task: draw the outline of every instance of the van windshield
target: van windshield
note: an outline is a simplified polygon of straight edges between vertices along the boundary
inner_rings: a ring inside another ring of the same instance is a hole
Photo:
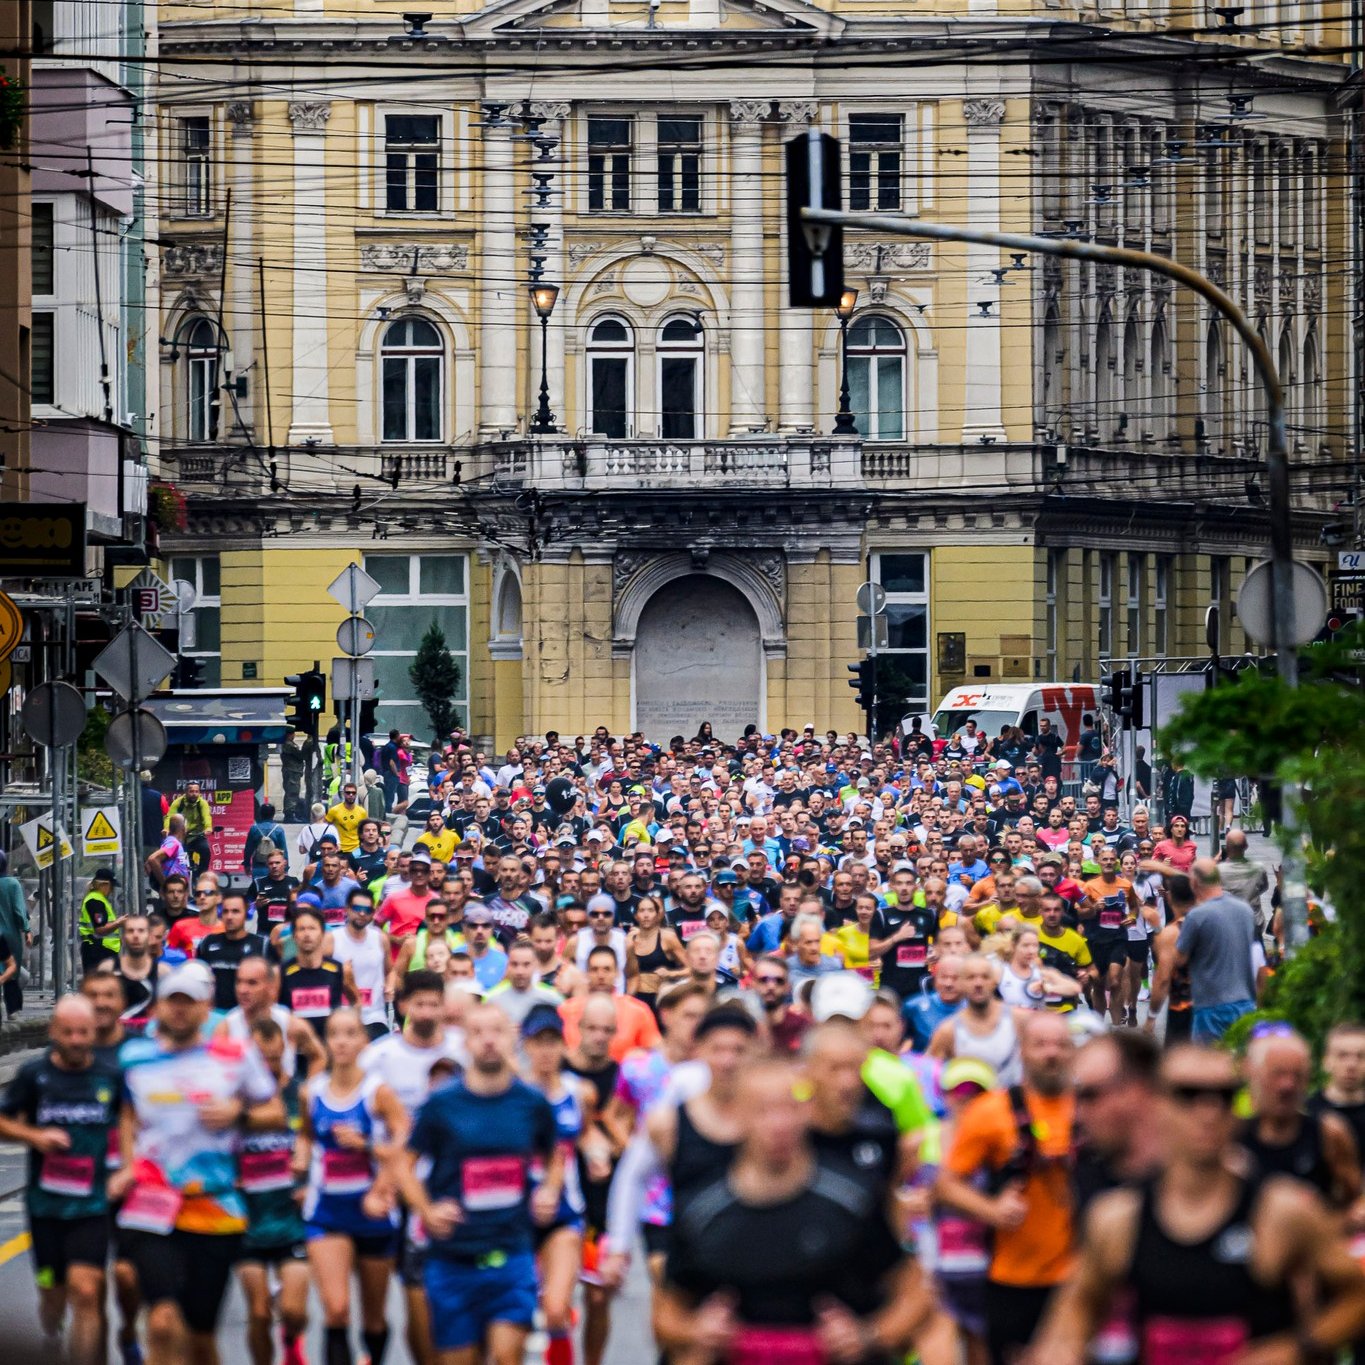
[[[933,723],[938,737],[947,740],[956,732],[963,730],[968,720],[976,720],[978,731],[991,739],[996,739],[1003,727],[1018,724],[1017,712],[979,709],[961,710],[942,710],[934,714]]]

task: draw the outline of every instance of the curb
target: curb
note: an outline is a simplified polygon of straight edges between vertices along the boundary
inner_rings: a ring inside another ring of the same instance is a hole
[[[41,1016],[30,1019],[22,1019],[10,1021],[0,1027],[0,1056],[41,1046],[46,1042],[50,1020],[48,1016]]]

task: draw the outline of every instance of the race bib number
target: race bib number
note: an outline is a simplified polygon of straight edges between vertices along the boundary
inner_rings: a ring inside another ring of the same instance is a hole
[[[515,1207],[523,1199],[526,1186],[526,1164],[521,1158],[513,1156],[473,1157],[465,1160],[462,1173],[463,1205],[467,1210],[475,1212]]]
[[[1143,1334],[1143,1359],[1146,1365],[1226,1365],[1241,1354],[1248,1341],[1248,1328],[1242,1320],[1229,1318],[1189,1319],[1154,1317],[1146,1322]]]
[[[898,945],[896,959],[897,967],[920,968],[925,966],[927,961],[928,945],[922,939]]]
[[[327,907],[324,912],[326,927],[332,929],[344,926],[346,913],[345,907]]]
[[[937,1226],[938,1244],[938,1259],[937,1268],[940,1272],[961,1274],[984,1272],[989,1262],[987,1229],[982,1224],[966,1218],[948,1217],[940,1220]]]
[[[75,1198],[88,1197],[93,1192],[95,1172],[94,1158],[90,1156],[74,1155],[67,1153],[48,1153],[43,1156],[39,1176],[39,1188],[45,1192],[56,1195]]]
[[[857,975],[858,975],[867,982],[875,984],[875,968],[871,966],[862,966],[854,969]]]
[[[286,920],[287,902],[272,902],[267,907],[267,921],[271,924],[282,924]]]
[[[729,1365],[824,1365],[826,1358],[815,1333],[809,1329],[766,1327],[747,1327],[739,1330],[733,1340],[727,1359]]]
[[[325,1194],[353,1194],[365,1192],[373,1182],[374,1173],[370,1155],[367,1151],[347,1149],[328,1149],[323,1154],[321,1187]]]
[[[140,1184],[135,1186],[123,1202],[116,1220],[119,1227],[166,1236],[173,1229],[184,1200],[179,1192],[166,1186]]]
[[[239,1159],[240,1177],[240,1186],[246,1193],[258,1193],[291,1187],[293,1183],[291,1164],[291,1154],[288,1149],[252,1152],[242,1152]]]
[[[706,929],[706,920],[696,920],[694,921],[684,921],[679,924],[677,932],[681,941],[685,943],[698,933]]]
[[[1099,926],[1104,929],[1117,929],[1121,927],[1124,913],[1119,909],[1106,908],[1101,909],[1099,916]]]
[[[293,988],[290,995],[292,1011],[299,1016],[309,1018],[327,1016],[331,1011],[331,990],[326,987]]]
[[[367,986],[358,986],[359,1004],[362,1009],[367,1009],[372,1005],[374,998],[374,988]]]

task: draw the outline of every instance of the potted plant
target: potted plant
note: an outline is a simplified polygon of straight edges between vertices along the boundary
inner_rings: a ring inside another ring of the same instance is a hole
[[[164,482],[152,482],[148,490],[148,520],[160,531],[180,531],[185,529],[187,524],[187,508],[184,496],[175,485]]]
[[[22,81],[0,68],[0,148],[9,149],[16,145],[27,107],[27,93]]]

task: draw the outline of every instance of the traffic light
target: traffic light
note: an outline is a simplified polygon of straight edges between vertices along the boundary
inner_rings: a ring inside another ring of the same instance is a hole
[[[800,210],[807,207],[838,211],[841,207],[841,161],[839,140],[812,128],[785,144],[789,303],[793,307],[836,307],[844,290],[843,227],[803,223]]]
[[[848,679],[848,685],[857,690],[857,704],[861,710],[870,711],[875,704],[876,684],[876,667],[875,660],[871,655],[857,663],[846,665],[847,670],[855,676]]]
[[[319,716],[325,705],[326,687],[325,675],[317,670],[316,664],[313,670],[285,676],[284,683],[294,689],[294,696],[291,700],[287,722],[293,729],[306,731],[315,738],[318,730]]]
[[[190,656],[180,656],[177,661],[173,677],[173,685],[176,690],[188,690],[202,688],[205,684],[205,663],[203,659]]]
[[[1118,670],[1109,674],[1105,699],[1106,706],[1113,714],[1121,714],[1125,690],[1131,688],[1131,675],[1128,670]]]
[[[1126,728],[1133,730],[1142,729],[1144,722],[1144,705],[1141,673],[1135,669],[1131,675],[1125,670],[1123,674],[1124,682],[1120,690],[1118,713],[1124,720]]]
[[[362,699],[359,708],[359,717],[360,721],[359,734],[363,735],[373,733],[377,728],[377,713],[378,698]]]

